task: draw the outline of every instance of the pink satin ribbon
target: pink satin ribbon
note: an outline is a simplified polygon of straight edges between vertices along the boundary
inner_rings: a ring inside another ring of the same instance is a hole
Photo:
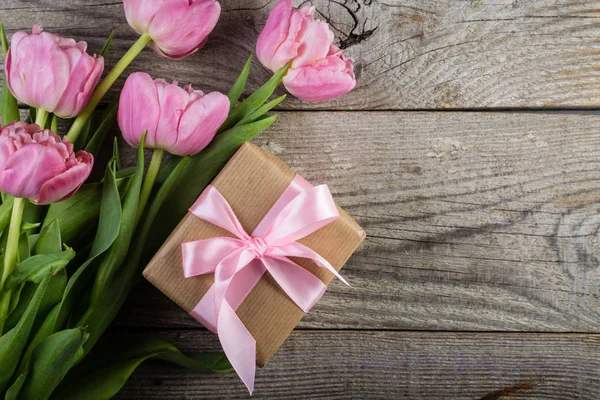
[[[330,223],[339,217],[338,210],[326,185],[313,187],[298,174],[250,236],[246,233],[227,201],[213,185],[208,186],[189,211],[197,217],[227,230],[238,238],[218,237],[182,244],[184,276],[189,277],[214,273],[215,282],[190,314],[207,328],[218,334],[223,349],[232,365],[250,392],[253,393],[256,364],[256,342],[237,315],[235,311],[267,270],[282,289],[304,312],[308,312],[318,301],[326,290],[326,285],[312,273],[291,261],[288,257],[298,257],[311,259],[320,267],[328,270],[345,283],[348,284],[325,259],[308,247],[296,242]]]

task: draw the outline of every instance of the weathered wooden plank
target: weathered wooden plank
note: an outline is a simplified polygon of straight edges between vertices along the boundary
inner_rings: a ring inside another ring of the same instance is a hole
[[[600,92],[596,84],[600,73],[597,39],[600,33],[600,1],[568,2],[557,0],[529,1],[472,1],[450,0],[441,2],[410,0],[312,0],[322,17],[333,23],[338,42],[357,61],[358,89],[339,100],[314,105],[288,100],[284,107],[295,109],[386,109],[597,106],[600,102]],[[155,76],[192,83],[205,90],[227,90],[249,54],[254,52],[255,42],[274,0],[224,0],[222,19],[204,50],[186,60],[177,62],[162,59],[147,50],[128,71],[146,70]],[[10,32],[31,27],[34,22],[41,23],[49,30],[89,41],[91,50],[98,51],[111,30],[116,31],[116,38],[106,63],[111,66],[136,37],[124,20],[121,3],[98,0],[39,1],[0,0],[1,17]],[[257,65],[253,69],[250,85],[253,89],[268,78],[267,71]]]
[[[278,123],[255,142],[276,153],[302,175],[316,183],[327,182],[337,200],[366,230],[368,238],[342,272],[355,289],[334,281],[322,300],[302,322],[301,328],[399,329],[599,332],[600,328],[599,287],[600,169],[600,116],[527,113],[283,112]],[[155,290],[143,285],[135,294],[117,324],[131,326],[198,326],[192,319]]]
[[[267,366],[257,372],[256,389],[253,399],[293,398],[362,399],[479,399],[483,400],[514,399],[596,399],[600,397],[600,384],[597,373],[600,363],[600,342],[597,335],[418,333],[386,332],[355,332],[301,331],[293,334]],[[196,373],[158,362],[150,362],[141,366],[116,399],[246,399],[249,395],[235,374],[219,375]],[[153,334],[170,340],[185,352],[191,353],[219,349],[218,341],[212,334],[194,331],[160,331]]]

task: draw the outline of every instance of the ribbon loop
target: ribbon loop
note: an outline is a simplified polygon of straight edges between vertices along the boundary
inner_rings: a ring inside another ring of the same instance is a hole
[[[256,363],[256,342],[234,312],[258,282],[265,271],[269,272],[281,288],[304,312],[308,312],[318,301],[326,290],[326,285],[312,273],[291,261],[288,257],[310,258],[320,267],[325,268],[348,284],[327,261],[313,250],[295,241],[318,230],[339,217],[339,212],[326,185],[313,187],[301,177],[297,176],[260,223],[251,236],[245,231],[228,202],[214,186],[209,185],[189,211],[197,217],[229,231],[238,238],[217,237],[182,244],[184,276],[189,277],[211,273],[215,273],[215,282],[191,313],[193,317],[218,335],[225,353],[251,394],[253,389]]]
[[[228,202],[218,190],[213,186],[209,185],[190,209],[190,212],[199,218],[224,229],[230,232],[242,240],[248,240],[249,236],[243,228]]]

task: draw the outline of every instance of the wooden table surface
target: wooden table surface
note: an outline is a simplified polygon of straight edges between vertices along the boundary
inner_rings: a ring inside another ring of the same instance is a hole
[[[308,104],[289,98],[280,109],[280,121],[255,141],[283,159],[309,180],[328,183],[336,199],[367,231],[368,239],[343,270],[354,290],[336,281],[257,378],[254,399],[270,398],[545,399],[600,399],[600,248],[600,116],[594,110],[600,108],[600,1],[538,0],[312,0],[322,18],[332,23],[340,46],[356,60],[358,87],[353,93],[328,103]],[[223,16],[204,50],[182,61],[168,61],[147,50],[129,67],[208,90],[226,91],[245,62],[275,0],[223,0]],[[39,21],[48,30],[88,41],[92,50],[97,52],[112,29],[117,34],[106,64],[112,65],[136,37],[125,22],[120,1],[92,0],[30,1],[0,0],[1,18],[11,33]],[[142,283],[117,319],[111,335],[151,335],[167,338],[187,353],[219,349],[218,340],[150,285]],[[160,362],[149,362],[138,369],[118,399],[186,399],[249,398],[236,375],[199,374]],[[270,75],[255,62],[249,85],[254,89]]]

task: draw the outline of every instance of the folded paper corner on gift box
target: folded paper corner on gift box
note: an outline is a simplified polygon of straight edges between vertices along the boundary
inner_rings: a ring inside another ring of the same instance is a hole
[[[228,201],[246,232],[252,232],[297,175],[286,164],[275,156],[247,142],[238,151],[215,179],[212,184]],[[214,282],[212,274],[188,278],[183,276],[181,243],[221,236],[233,236],[228,232],[188,213],[169,237],[145,269],[144,276],[154,285],[188,313],[192,311]],[[238,308],[236,313],[256,341],[257,352],[256,357],[258,367],[264,366],[301,320],[304,313],[279,287],[267,272]],[[336,270],[340,270],[365,237],[365,232],[351,217],[338,207],[341,218],[298,241],[323,256]],[[310,260],[294,258],[294,262],[318,276],[326,285],[334,278],[331,273],[318,267]]]

